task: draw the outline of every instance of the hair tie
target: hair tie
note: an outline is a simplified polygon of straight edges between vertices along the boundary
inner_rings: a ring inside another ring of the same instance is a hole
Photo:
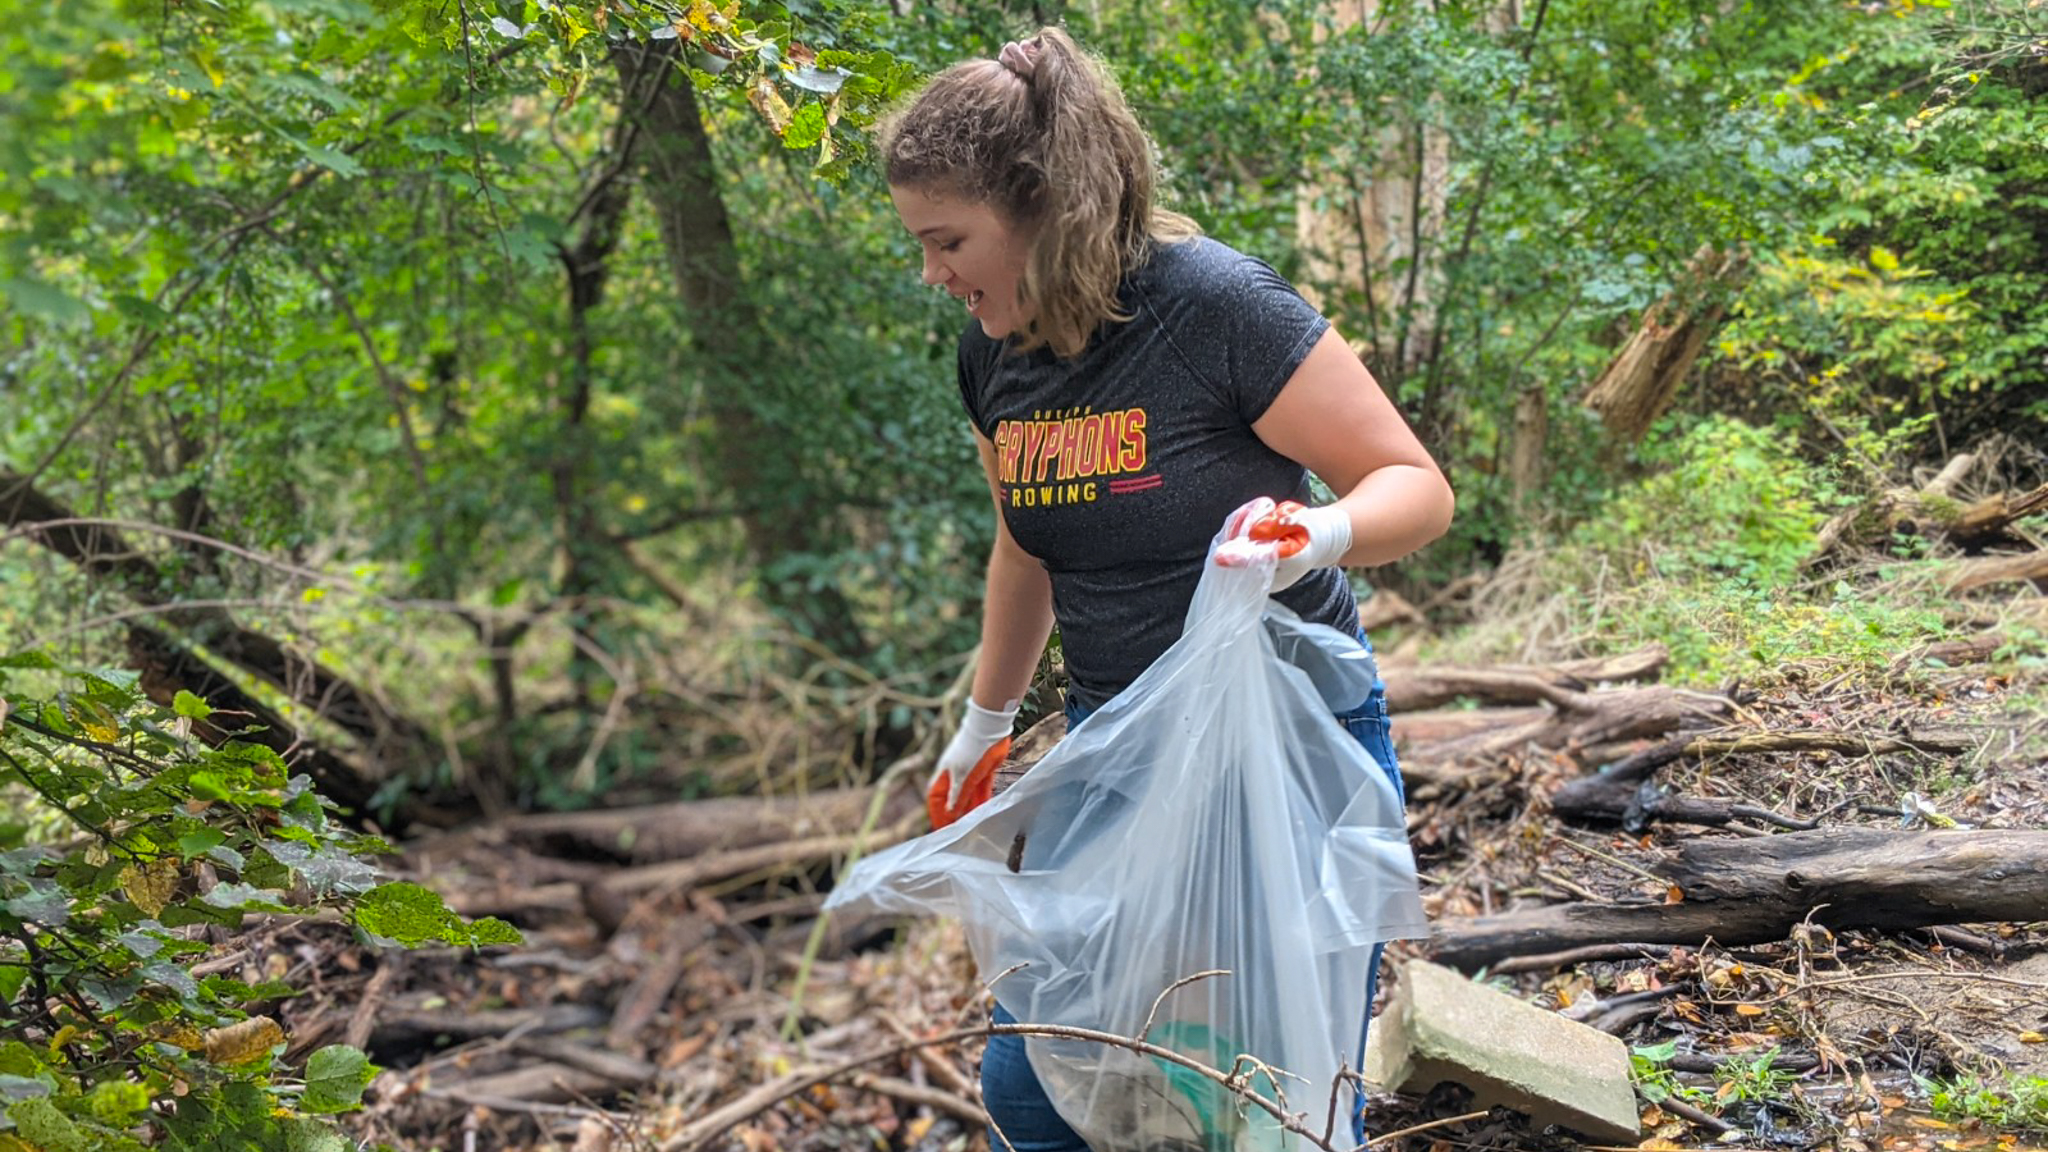
[[[1027,82],[1031,81],[1034,75],[1039,47],[1037,40],[1024,43],[1013,41],[1004,43],[998,57],[999,62],[1019,77]]]

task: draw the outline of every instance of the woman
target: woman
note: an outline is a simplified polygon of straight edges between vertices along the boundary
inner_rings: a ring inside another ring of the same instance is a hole
[[[1106,70],[1057,28],[946,70],[883,124],[879,138],[894,205],[923,250],[922,279],[959,299],[972,319],[959,341],[958,380],[999,515],[987,576],[981,654],[965,716],[936,769],[955,789],[986,750],[1011,733],[1019,703],[1055,621],[1070,678],[1067,714],[1074,725],[1121,690],[1177,639],[1216,528],[1262,497],[1308,504],[1310,471],[1341,496],[1334,504],[1274,512],[1260,526],[1262,536],[1291,535],[1298,549],[1280,561],[1275,597],[1306,619],[1360,634],[1356,605],[1341,566],[1388,564],[1443,534],[1453,515],[1453,495],[1444,477],[1356,355],[1309,303],[1267,265],[1201,236],[1192,221],[1157,206],[1151,144]],[[1045,1099],[1016,1037],[993,1037],[983,1063],[984,1101],[999,1130],[991,1146],[1033,1152],[1086,1148]],[[1362,709],[1340,718],[1399,784],[1381,690]]]

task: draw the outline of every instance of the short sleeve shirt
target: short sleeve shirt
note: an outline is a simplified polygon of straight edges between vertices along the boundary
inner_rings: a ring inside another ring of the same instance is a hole
[[[1072,693],[1083,707],[1094,709],[1122,690],[1179,637],[1210,543],[1229,512],[1258,496],[1309,501],[1304,467],[1264,445],[1250,426],[1264,414],[1329,323],[1267,264],[1204,237],[1159,247],[1120,287],[1120,308],[1133,318],[1106,325],[1076,359],[1063,360],[1046,349],[1018,355],[970,322],[959,346],[959,383],[969,418],[994,447],[1001,510],[1010,533],[1048,572]],[[1319,569],[1276,597],[1309,620],[1355,632],[1358,614],[1348,584],[1338,569]]]

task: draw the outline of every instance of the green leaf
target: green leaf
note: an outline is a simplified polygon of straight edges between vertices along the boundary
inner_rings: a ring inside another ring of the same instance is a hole
[[[232,794],[223,778],[217,773],[204,770],[191,772],[187,779],[187,784],[193,796],[203,800],[225,801],[231,798]]]
[[[179,837],[178,844],[180,851],[187,857],[203,856],[225,843],[226,834],[214,828],[201,828]]]
[[[150,1092],[142,1085],[123,1080],[108,1080],[96,1085],[88,1100],[88,1108],[94,1118],[112,1126],[125,1127],[135,1122],[138,1115],[150,1107]]]
[[[350,1152],[353,1145],[332,1127],[315,1120],[304,1118],[295,1118],[285,1122],[284,1132],[285,1140],[284,1152]]]
[[[178,716],[199,720],[204,720],[212,714],[214,709],[203,700],[188,690],[180,689],[174,697],[173,708]]]
[[[91,311],[83,302],[58,289],[36,281],[17,278],[0,279],[0,290],[12,305],[23,312],[62,322],[83,320],[90,317]]]
[[[812,101],[804,104],[796,109],[783,136],[784,147],[795,149],[811,147],[817,144],[826,130],[826,118],[822,104]]]
[[[91,1140],[48,1098],[35,1098],[17,1102],[8,1108],[7,1113],[21,1137],[44,1152],[94,1152]]]
[[[282,903],[278,893],[241,883],[225,882],[216,885],[202,898],[202,902],[217,908],[285,912],[293,911]]]
[[[69,921],[70,901],[69,894],[61,887],[48,881],[38,879],[30,881],[30,891],[0,903],[0,908],[20,918],[54,928],[62,927]]]
[[[310,1113],[325,1114],[355,1110],[360,1107],[363,1092],[380,1070],[361,1051],[349,1045],[331,1045],[314,1052],[308,1061],[306,1069],[306,1087],[298,1105],[301,1109]]]
[[[0,1005],[10,1004],[26,981],[30,971],[25,967],[16,965],[0,965]]]
[[[312,162],[335,173],[339,176],[346,178],[364,175],[366,171],[363,166],[348,154],[328,148],[301,144],[300,151]]]
[[[467,925],[447,907],[439,895],[419,885],[407,882],[397,882],[378,886],[362,896],[355,907],[355,923],[361,930],[411,948],[433,941],[470,946],[523,943],[523,938],[510,924],[488,917]]]

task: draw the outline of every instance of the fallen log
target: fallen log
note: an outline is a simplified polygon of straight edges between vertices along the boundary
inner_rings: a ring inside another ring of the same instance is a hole
[[[1697,840],[1682,843],[1675,858],[1652,866],[1653,872],[1678,887],[1683,899],[1675,904],[1622,905],[1574,903],[1443,922],[1432,942],[1436,961],[1470,971],[1503,959],[1613,942],[1698,945],[1710,938],[1721,944],[1743,945],[1781,940],[1806,918],[1831,928],[1903,929],[1962,923],[2038,920],[2048,915],[2048,831],[2006,830],[1903,832],[1886,828],[1844,827],[1758,838]]]
[[[1542,665],[1506,665],[1478,668],[1414,666],[1382,668],[1389,710],[1395,714],[1435,708],[1467,697],[1494,704],[1560,703],[1559,689],[1580,693],[1597,684],[1654,680],[1669,661],[1669,652],[1659,644],[1618,656],[1565,661]]]
[[[1501,757],[1531,747],[1558,750],[1575,750],[1645,738],[1663,737],[1686,725],[1721,719],[1732,705],[1726,698],[1658,686],[1568,694],[1566,707],[1529,720],[1415,748],[1402,753],[1403,776],[1417,783],[1449,783],[1468,773],[1472,765],[1497,762]]]
[[[1826,752],[1847,755],[1888,755],[1912,752],[1951,755],[1969,751],[1977,741],[1966,735],[1941,731],[1918,734],[1867,734],[1827,729],[1753,732],[1720,732],[1680,737],[1619,761],[1596,775],[1569,782],[1550,796],[1551,810],[1561,818],[1577,822],[1633,824],[1632,813],[1685,823],[1720,825],[1732,818],[1750,818],[1789,827],[1784,817],[1757,809],[1683,797],[1668,797],[1644,789],[1659,768],[1679,760],[1722,755],[1785,752],[1809,753]]]
[[[1973,553],[1994,545],[2018,542],[2019,537],[2009,529],[2019,520],[2048,510],[2048,482],[2022,492],[2001,492],[1966,504],[1956,499],[1952,490],[1976,465],[1976,456],[1966,453],[1954,457],[1933,480],[1919,490],[1891,489],[1831,517],[1818,531],[1816,547],[1802,567],[1812,567],[1848,547],[1869,546],[1900,532],[1941,539]]]
[[[1451,783],[1467,774],[1471,765],[1487,762],[1527,747],[1575,749],[1664,736],[1688,723],[1721,718],[1730,706],[1727,699],[1660,686],[1581,692],[1541,680],[1535,682],[1563,707],[1550,707],[1433,712],[1400,717],[1393,722],[1405,779],[1413,786]],[[1064,717],[1056,714],[1041,721],[1015,740],[1010,756],[997,773],[994,789],[999,795],[1048,753],[1066,733]],[[1644,667],[1650,654],[1632,653],[1633,667]]]
[[[811,863],[860,849],[871,852],[905,839],[912,833],[909,821],[900,821],[892,827],[878,828],[864,837],[859,832],[790,840],[621,870],[591,887],[612,898],[659,889],[679,891],[701,884],[765,870]]]
[[[1531,707],[1464,709],[1455,708],[1404,713],[1392,724],[1392,732],[1398,749],[1405,754],[1428,745],[1548,719],[1553,714],[1549,708]]]
[[[861,827],[873,795],[872,787],[824,790],[804,796],[719,798],[601,811],[521,815],[499,822],[492,831],[535,851],[581,859],[597,856],[635,864],[679,860],[697,856],[826,835],[852,833]],[[898,789],[886,804],[881,822],[885,827],[922,806],[915,788]]]
[[[443,1038],[455,1041],[502,1036],[517,1030],[524,1036],[539,1036],[604,1025],[609,1015],[595,1006],[579,1004],[557,1004],[528,1009],[505,1009],[477,1011],[388,1009],[377,1017],[368,1042],[371,1050],[410,1051],[431,1045]]]
[[[1956,562],[1948,568],[1946,588],[1949,593],[1956,594],[2003,583],[2026,582],[2048,582],[2048,549],[2038,549],[2032,552],[2017,555],[1984,557]]]
[[[1419,609],[1402,596],[1390,590],[1382,589],[1376,591],[1361,604],[1359,612],[1360,626],[1370,634],[1383,628],[1397,624],[1426,624],[1426,619]]]
[[[481,1076],[427,1089],[426,1095],[495,1110],[518,1110],[516,1105],[557,1104],[603,1098],[637,1085],[621,1083],[606,1075],[551,1061],[511,1071]]]

